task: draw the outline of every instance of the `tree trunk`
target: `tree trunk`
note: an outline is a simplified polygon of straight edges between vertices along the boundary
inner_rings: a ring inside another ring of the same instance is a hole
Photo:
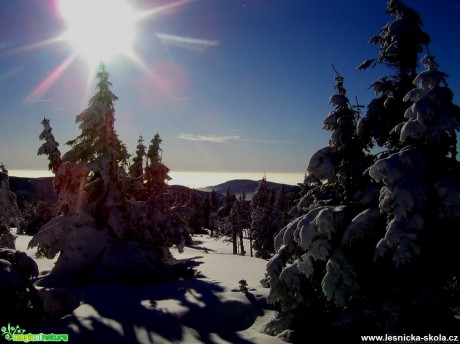
[[[233,227],[232,230],[232,236],[233,250],[233,254],[236,255],[238,250],[237,247],[237,233],[235,227]]]
[[[250,256],[253,257],[253,247],[252,243],[253,239],[252,238],[252,234],[251,230],[249,230],[250,248]]]
[[[245,255],[246,252],[245,252],[243,240],[243,231],[241,228],[239,232],[240,246],[240,255]]]

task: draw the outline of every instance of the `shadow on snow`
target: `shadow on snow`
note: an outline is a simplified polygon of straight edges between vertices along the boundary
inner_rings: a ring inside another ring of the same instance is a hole
[[[184,328],[190,328],[196,341],[204,343],[214,343],[213,336],[217,335],[224,340],[234,343],[252,343],[239,336],[237,332],[250,328],[259,315],[263,315],[263,310],[252,294],[246,295],[250,303],[234,300],[222,301],[216,294],[226,290],[214,282],[207,282],[197,275],[197,278],[175,280],[162,285],[148,286],[116,285],[89,285],[82,289],[82,303],[78,311],[68,315],[59,320],[52,321],[37,330],[43,333],[69,333],[69,341],[73,343],[85,343],[101,341],[113,343],[138,343],[179,342],[191,337],[184,338]],[[186,264],[194,266],[202,263],[187,259]]]

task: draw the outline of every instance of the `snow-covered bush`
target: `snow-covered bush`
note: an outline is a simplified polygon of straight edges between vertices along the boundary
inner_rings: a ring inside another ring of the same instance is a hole
[[[38,321],[43,320],[45,316],[42,302],[37,291],[32,284],[31,279],[37,277],[38,273],[38,266],[32,258],[28,257],[26,253],[6,248],[0,247],[0,303],[2,306],[0,310],[0,321],[2,324],[13,323],[20,323],[24,326],[31,325],[36,325]]]
[[[0,247],[15,248],[15,244],[14,243],[15,239],[14,235],[10,231],[12,224],[19,228],[22,219],[22,215],[18,207],[16,195],[10,189],[8,171],[3,164],[0,164],[0,238]]]
[[[22,234],[33,235],[37,233],[41,227],[57,215],[54,206],[50,204],[41,197],[39,197],[39,200],[35,203],[24,202],[22,211],[23,217],[20,228],[18,228]]]

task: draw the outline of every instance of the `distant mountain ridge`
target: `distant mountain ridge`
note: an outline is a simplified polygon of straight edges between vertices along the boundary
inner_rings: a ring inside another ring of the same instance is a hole
[[[238,195],[245,193],[246,197],[250,199],[252,195],[256,190],[260,182],[261,181],[257,181],[245,179],[235,179],[214,186],[210,186],[203,188],[196,189],[198,190],[206,192],[211,192],[213,189],[216,193],[225,195],[228,188],[231,193]],[[277,183],[267,181],[268,186],[276,192],[278,192],[284,185],[285,189],[285,192],[289,194],[290,193],[295,192],[299,190],[299,186]]]
[[[9,178],[11,190],[16,194],[18,199],[26,200],[29,202],[36,202],[40,195],[45,199],[54,203],[57,199],[53,186],[53,177],[27,178],[29,177],[16,177],[12,176]],[[204,198],[205,193],[211,192],[213,190],[220,195],[225,195],[228,189],[234,194],[238,196],[244,193],[248,199],[251,199],[253,193],[255,192],[260,181],[256,181],[247,179],[235,179],[214,186],[210,186],[202,188],[197,188],[196,190],[200,198]],[[278,192],[284,184],[286,194],[295,192],[299,190],[299,186],[271,182],[267,181],[270,188]],[[181,193],[188,194],[192,188],[179,185],[170,185],[167,190],[173,194]]]

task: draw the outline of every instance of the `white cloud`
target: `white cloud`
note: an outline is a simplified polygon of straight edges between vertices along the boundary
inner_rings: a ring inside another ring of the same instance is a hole
[[[204,135],[189,133],[182,133],[178,135],[179,140],[180,139],[191,141],[212,142],[216,143],[220,143],[233,140],[237,140],[243,142],[261,143],[272,144],[293,144],[297,142],[288,140],[264,139],[260,139],[242,138],[236,135]]]
[[[199,51],[203,51],[210,47],[218,45],[219,42],[217,41],[202,39],[179,36],[167,34],[157,33],[157,36],[163,43],[188,49],[193,50]]]
[[[216,135],[203,135],[188,133],[182,133],[177,137],[184,140],[195,141],[200,141],[209,142],[220,143],[232,140],[239,140],[240,138],[239,136],[233,135],[222,136]]]
[[[241,139],[241,141],[248,142],[260,143],[275,144],[292,144],[296,143],[295,141],[285,140],[278,140],[266,139],[268,140],[262,139]]]

